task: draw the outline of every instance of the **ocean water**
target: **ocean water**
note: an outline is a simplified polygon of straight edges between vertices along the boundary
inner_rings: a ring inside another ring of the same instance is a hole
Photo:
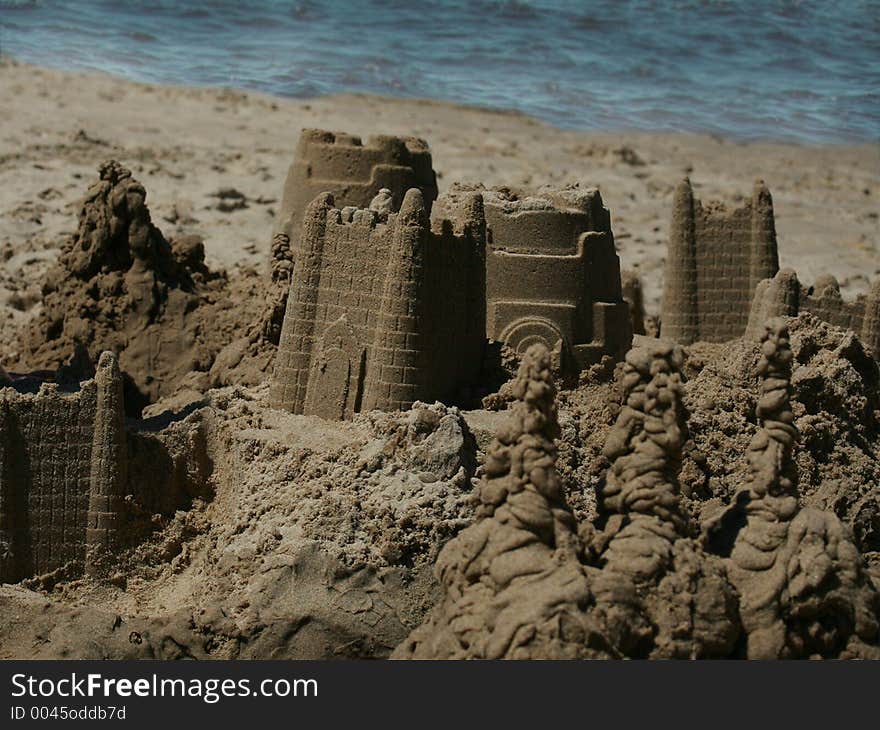
[[[619,0],[611,2],[548,0],[339,0],[284,2],[277,0],[213,0],[130,2],[115,0],[0,0],[0,51],[29,62],[67,69],[95,69],[142,81],[252,89],[301,98],[349,91],[442,99],[479,106],[519,110],[563,127],[600,130],[701,131],[739,139],[768,139],[814,143],[875,141],[880,138],[880,0]]]

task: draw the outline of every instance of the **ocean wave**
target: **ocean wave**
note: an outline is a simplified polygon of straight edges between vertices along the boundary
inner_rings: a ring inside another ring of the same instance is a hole
[[[406,0],[255,1],[195,0],[184,4],[163,0],[128,5],[111,0],[60,0],[56,2],[0,0],[0,51],[30,62],[59,67],[101,69],[143,81],[196,85],[237,84],[257,90],[298,97],[347,91],[445,99],[480,106],[503,105],[566,127],[704,131],[740,139],[768,138],[810,142],[872,141],[880,138],[880,113],[875,92],[880,86],[880,2],[873,0],[834,3],[769,0],[620,0],[612,4],[555,0],[445,0],[417,5]]]

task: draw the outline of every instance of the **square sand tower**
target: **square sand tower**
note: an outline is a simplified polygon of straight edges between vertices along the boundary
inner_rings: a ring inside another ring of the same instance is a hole
[[[765,323],[773,318],[782,316],[795,317],[802,312],[809,312],[823,321],[857,333],[865,346],[875,359],[880,361],[880,279],[875,280],[868,293],[860,295],[853,301],[846,301],[842,298],[839,284],[834,276],[828,275],[822,277],[811,287],[801,285],[793,269],[782,269],[772,278],[764,279],[758,283],[753,299],[745,337],[752,340],[758,340],[763,336]]]
[[[448,400],[476,381],[482,363],[485,338],[485,223],[482,198],[477,192],[440,207],[449,217],[429,216],[422,192],[415,188],[408,190],[398,213],[384,213],[356,207],[335,208],[333,196],[323,193],[312,201],[304,216],[301,241],[292,276],[270,392],[274,407],[331,419],[344,419],[359,411],[405,409],[415,401]]]
[[[563,357],[579,370],[596,363],[606,354],[620,361],[632,343],[632,329],[628,306],[622,296],[619,258],[616,254],[609,211],[604,207],[599,190],[574,187],[562,189],[543,189],[530,196],[507,188],[492,190],[455,184],[447,199],[474,192],[483,194],[487,231],[486,254],[486,330],[488,338],[505,343],[521,355],[532,343],[541,342],[552,350],[561,342],[563,346]]]
[[[742,336],[746,329],[753,295],[759,281],[774,276],[778,270],[778,256],[772,198],[762,180],[756,182],[751,199],[739,208],[730,210],[715,202],[704,207],[694,196],[690,181],[686,178],[675,190],[665,272],[660,334],[662,338],[683,344],[689,344],[696,341],[723,342]]]
[[[118,546],[125,511],[124,500],[128,487],[128,457],[122,397],[122,379],[115,354],[102,353],[94,379],[84,382],[76,392],[62,392],[55,384],[43,384],[36,393],[22,386],[0,388],[0,582],[11,582],[63,568],[72,573],[75,566],[88,569],[101,550],[111,551]]]
[[[384,188],[390,197],[389,207],[397,212],[408,189],[419,188],[428,211],[437,196],[437,185],[430,152],[426,141],[413,137],[375,136],[363,143],[359,137],[350,134],[305,128],[301,133],[293,161],[288,172],[276,221],[276,233],[287,233],[295,251],[300,239],[302,218],[309,203],[320,193],[330,193],[338,206],[367,207]]]

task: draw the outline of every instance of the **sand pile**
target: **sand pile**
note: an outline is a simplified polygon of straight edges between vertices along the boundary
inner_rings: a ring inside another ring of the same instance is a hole
[[[679,505],[677,475],[685,426],[679,370],[683,356],[680,349],[661,346],[654,351],[634,350],[628,355],[622,378],[624,397],[618,420],[608,435],[604,453],[614,461],[602,495],[601,519],[576,525],[556,470],[557,454],[554,440],[560,434],[547,349],[534,345],[528,352],[513,387],[517,400],[489,450],[484,470],[477,522],[445,546],[434,569],[446,595],[430,616],[395,652],[396,658],[598,658],[627,657],[676,658],[723,657],[733,655],[740,634],[735,595],[719,558],[705,554]]]
[[[589,537],[590,563],[601,569],[591,573],[596,606],[590,617],[616,656],[644,658],[719,658],[733,655],[741,632],[736,614],[736,594],[726,579],[722,562],[704,551],[696,526],[682,508],[678,476],[687,429],[687,414],[684,407],[682,367],[685,355],[680,347],[661,344],[629,351],[620,373],[621,407],[613,427],[609,432],[602,452],[611,464],[599,493],[598,520],[586,524],[581,532]]]
[[[759,428],[750,441],[747,453],[748,474],[729,507],[708,526],[708,543],[711,550],[725,557],[729,578],[739,594],[739,614],[748,637],[745,655],[751,659],[770,659],[813,656],[826,657],[880,657],[880,597],[863,571],[862,559],[849,532],[832,512],[800,507],[797,497],[797,470],[791,456],[798,434],[790,403],[792,354],[787,326],[780,318],[768,323],[757,368],[761,391],[756,408]]]
[[[879,564],[880,498],[875,492],[880,479],[880,398],[877,367],[853,333],[822,322],[806,312],[789,320],[790,342],[794,358],[792,365],[792,411],[800,439],[793,455],[799,474],[799,496],[805,505],[833,511],[852,529],[856,544],[871,565]],[[682,448],[680,479],[682,507],[698,525],[704,522],[733,498],[748,473],[747,448],[758,428],[755,412],[760,390],[754,372],[761,354],[758,342],[736,341],[724,344],[695,343],[687,348],[684,364],[684,404],[688,413],[688,432]],[[560,409],[579,424],[577,431],[565,430],[559,450],[569,456],[563,476],[572,506],[580,521],[597,515],[596,491],[601,490],[609,460],[601,453],[609,430],[617,415],[618,384],[592,381],[573,391],[560,393]]]
[[[629,351],[619,374],[620,406],[614,426],[607,431],[603,452],[610,466],[599,490],[598,516],[577,528],[555,469],[557,424],[546,348],[530,349],[513,388],[518,399],[487,455],[476,523],[447,544],[434,567],[445,596],[426,620],[395,652],[397,658],[581,658],[602,656],[642,658],[880,658],[880,595],[866,572],[849,530],[832,512],[800,507],[792,450],[798,434],[789,404],[792,354],[784,321],[768,324],[755,371],[760,384],[757,406],[758,427],[750,442],[745,474],[731,503],[701,527],[681,504],[679,474],[687,427],[682,370],[684,354],[681,348],[661,343]]]
[[[385,657],[420,620],[436,596],[430,567],[443,544],[470,521],[474,510],[471,481],[478,459],[476,444],[460,412],[441,405],[416,404],[409,412],[395,414],[369,413],[340,424],[268,409],[266,387],[251,391],[240,388],[217,389],[177,414],[157,415],[140,425],[175,433],[174,443],[199,438],[190,450],[206,453],[207,489],[193,491],[200,479],[187,479],[192,504],[169,520],[156,518],[157,531],[137,547],[121,553],[113,574],[102,580],[87,579],[51,585],[45,599],[11,586],[0,592],[8,617],[23,616],[37,606],[45,621],[0,621],[0,642],[10,655],[200,658],[324,658]],[[199,465],[183,463],[173,469],[199,471]],[[164,410],[162,401],[146,409],[149,414]],[[130,632],[138,633],[137,644],[128,642]],[[86,604],[91,611],[74,610]]]
[[[872,565],[877,563],[880,533],[880,497],[875,486],[880,482],[880,396],[877,366],[853,333],[827,324],[806,313],[790,321],[791,373],[791,410],[799,441],[793,457],[799,476],[798,492],[804,505],[835,512],[851,529],[859,549]],[[693,414],[690,421],[694,444],[687,467],[688,489],[705,521],[719,504],[731,501],[748,473],[748,462],[742,458],[758,428],[754,415],[760,394],[753,375],[761,356],[759,346],[744,342],[730,345],[710,357],[709,348],[691,347],[690,366],[698,370],[688,387],[688,404]]]
[[[85,347],[93,359],[102,350],[117,352],[126,378],[126,405],[132,413],[163,395],[171,393],[184,376],[209,370],[220,347],[232,339],[235,324],[225,275],[212,272],[204,264],[204,243],[198,236],[180,236],[168,242],[151,220],[144,187],[132,178],[130,171],[111,160],[99,166],[100,179],[91,186],[81,207],[77,232],[64,244],[57,264],[48,274],[42,288],[42,311],[24,330],[19,368],[57,370],[79,345]]]
[[[176,483],[177,512],[170,517],[139,492],[128,501],[142,512],[142,545],[121,552],[117,568],[102,578],[40,580],[0,590],[0,642],[8,656],[206,657],[388,657],[397,645],[399,656],[714,657],[745,656],[763,617],[752,622],[737,596],[752,594],[748,577],[735,579],[738,534],[721,515],[756,479],[748,445],[775,419],[756,411],[767,376],[756,377],[762,350],[755,343],[634,351],[614,382],[591,381],[554,399],[547,364],[533,357],[508,389],[514,401],[510,410],[461,412],[444,406],[418,404],[405,413],[361,413],[349,422],[333,422],[269,409],[267,387],[232,387],[162,400],[147,409],[148,421],[129,423],[134,480],[145,483],[151,453]],[[769,609],[763,612],[785,627],[782,655],[869,656],[876,595],[859,561],[874,561],[877,444],[875,370],[850,334],[804,315],[791,322],[790,422],[802,432],[784,469],[799,471],[797,510],[775,555]],[[706,527],[720,524],[727,539],[707,542]],[[819,424],[834,443],[810,436]],[[835,617],[830,626],[815,620],[819,614]],[[811,508],[836,509],[841,519]]]

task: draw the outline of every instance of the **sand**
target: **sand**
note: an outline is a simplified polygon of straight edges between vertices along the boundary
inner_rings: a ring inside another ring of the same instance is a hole
[[[188,236],[202,236],[210,271],[227,270],[229,285],[218,289],[234,309],[259,309],[275,214],[294,146],[302,126],[420,136],[430,143],[441,193],[454,181],[521,186],[578,183],[599,187],[611,218],[622,265],[642,274],[647,312],[657,314],[673,187],[689,174],[697,195],[739,203],[761,176],[773,192],[781,265],[794,267],[804,283],[829,272],[837,276],[847,297],[867,289],[878,270],[879,146],[811,148],[776,144],[741,144],[697,135],[587,134],[558,130],[525,116],[426,101],[340,96],[302,102],[234,91],[161,87],[37,68],[0,60],[0,104],[12,111],[0,135],[0,366],[18,363],[24,346],[16,337],[41,316],[44,286],[101,162],[116,158],[143,184],[153,222],[171,243]],[[271,409],[266,382],[216,384],[201,378],[198,390],[178,389],[128,423],[134,484],[149,484],[152,453],[167,453],[180,504],[154,508],[141,492],[133,495],[149,537],[119,555],[118,565],[105,575],[70,578],[61,571],[0,588],[0,657],[243,658],[387,657],[422,623],[441,596],[442,584],[433,573],[443,546],[473,523],[491,440],[510,413],[420,404],[400,414],[363,413],[339,424]],[[877,429],[877,368],[851,334],[803,314],[790,324],[796,367],[792,375],[793,417],[802,439],[792,457],[798,464],[802,507],[836,512],[868,569],[850,569],[873,602],[880,577]],[[682,518],[701,525],[717,516],[748,480],[747,447],[756,433],[756,342],[694,346],[680,366],[689,380],[677,397],[687,410],[687,439],[676,443],[670,480],[680,485]],[[621,524],[600,513],[609,455],[602,452],[619,412],[620,384],[598,371],[584,374],[580,389],[560,391],[553,485],[566,495],[565,533],[583,544],[573,552],[594,569]],[[605,643],[600,655],[746,656],[743,639],[721,628],[708,651],[670,642],[668,650]],[[835,633],[819,647],[799,647],[793,655],[856,656]],[[813,602],[797,605],[791,636],[812,632]],[[558,619],[539,610],[538,632],[556,648]],[[683,543],[674,560],[692,565],[698,551]],[[836,540],[837,522],[825,517],[818,529]],[[548,567],[548,581],[562,589],[571,582]],[[589,592],[570,596],[579,617]],[[589,591],[604,612],[601,581]],[[699,578],[714,581],[714,561]],[[876,625],[864,640],[876,645]]]
[[[846,297],[868,290],[869,280],[880,272],[880,145],[811,147],[766,143],[742,144],[709,136],[632,133],[585,133],[560,130],[522,114],[492,111],[432,101],[346,95],[295,101],[233,90],[182,88],[133,83],[105,75],[47,70],[5,59],[0,62],[0,106],[7,111],[0,137],[0,304],[11,305],[1,313],[4,321],[25,319],[38,297],[37,287],[66,233],[75,231],[77,205],[98,164],[109,157],[120,160],[148,190],[148,202],[156,223],[166,235],[199,234],[205,238],[207,264],[213,268],[262,267],[268,258],[275,210],[301,127],[338,129],[365,136],[378,133],[422,136],[429,142],[441,192],[454,181],[523,186],[575,183],[598,186],[608,207],[623,268],[643,273],[648,312],[657,312],[674,185],[687,173],[699,198],[738,202],[749,195],[755,178],[764,178],[774,198],[781,267],[794,267],[805,284],[824,274],[835,274]]]

